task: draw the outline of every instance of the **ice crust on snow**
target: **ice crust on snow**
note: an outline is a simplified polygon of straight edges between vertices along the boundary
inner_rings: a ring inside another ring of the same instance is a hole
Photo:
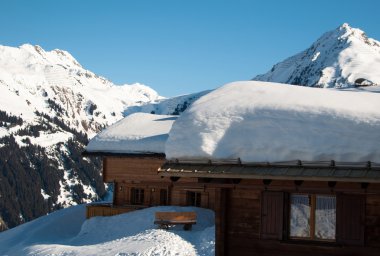
[[[104,130],[93,138],[89,143],[86,149],[89,152],[101,152],[124,153],[164,153],[165,149],[165,143],[168,137],[168,134],[177,116],[165,115],[156,115],[145,113],[133,113]]]
[[[228,84],[204,96],[197,101],[177,119],[173,126],[166,144],[165,154],[168,159],[234,159],[239,158],[244,162],[256,162],[267,161],[271,162],[296,160],[313,161],[333,160],[347,162],[355,162],[368,161],[380,162],[380,148],[378,144],[380,140],[380,94],[371,92],[344,91],[333,89],[321,89],[255,81],[247,81]]]
[[[79,205],[60,210],[7,231],[0,233],[0,255],[110,255],[162,255],[210,256],[215,254],[215,237],[214,212],[207,209],[192,207],[163,206],[144,209],[110,217],[94,217],[88,220],[85,219],[85,205]],[[167,230],[158,229],[154,223],[154,215],[155,211],[195,211],[197,215],[197,223],[190,232],[183,230],[181,224]]]

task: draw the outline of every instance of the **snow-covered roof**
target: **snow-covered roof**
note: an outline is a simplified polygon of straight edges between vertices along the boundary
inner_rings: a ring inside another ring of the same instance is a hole
[[[86,149],[87,152],[98,152],[121,153],[164,153],[164,146],[173,123],[177,117],[168,115],[156,115],[144,113],[136,113],[128,116],[107,128],[90,140],[90,141]]]
[[[371,92],[346,91],[295,86],[273,83],[253,81],[245,81],[228,84],[204,96],[191,105],[174,123],[167,142],[165,151],[167,159],[234,159],[239,158],[244,162],[256,162],[267,161],[271,162],[295,160],[313,161],[332,160],[346,162],[356,162],[367,161],[380,162],[380,94]]]

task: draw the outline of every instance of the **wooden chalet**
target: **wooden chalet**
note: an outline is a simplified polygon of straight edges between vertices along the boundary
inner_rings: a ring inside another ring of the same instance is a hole
[[[363,163],[311,162],[261,163],[243,164],[238,160],[220,162],[204,161],[165,161],[165,153],[134,153],[86,152],[85,155],[103,156],[103,181],[114,184],[114,197],[111,205],[88,205],[87,217],[113,215],[146,207],[162,205],[195,206],[214,210],[216,215],[216,255],[373,255],[377,255],[380,248],[380,166],[369,162]],[[301,231],[292,231],[292,225],[304,224]],[[295,210],[300,206],[308,208],[302,216]],[[327,216],[319,214],[324,207],[331,211]],[[295,214],[299,215],[300,220],[294,220]]]
[[[353,255],[374,256],[380,254],[380,165],[373,162],[300,161],[284,162],[243,162],[239,159],[225,160],[204,160],[174,158],[166,159],[164,147],[153,150],[138,150],[133,152],[133,147],[139,148],[139,144],[135,141],[132,148],[115,151],[111,143],[106,147],[95,149],[88,146],[86,154],[103,156],[103,176],[104,182],[114,183],[114,195],[112,205],[104,206],[88,206],[88,217],[96,215],[109,215],[141,208],[160,205],[195,206],[214,210],[216,231],[216,255],[306,255],[310,256],[325,255]],[[151,137],[145,136],[140,142],[144,142]],[[156,124],[144,124],[150,127]],[[166,129],[168,133],[172,125]],[[140,127],[142,134],[144,129]]]

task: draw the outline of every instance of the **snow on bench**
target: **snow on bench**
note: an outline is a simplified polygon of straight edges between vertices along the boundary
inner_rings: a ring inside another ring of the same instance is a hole
[[[196,212],[156,212],[155,215],[155,219],[154,224],[159,224],[161,228],[168,229],[170,224],[171,225],[184,224],[184,230],[190,230],[193,224],[196,224]]]

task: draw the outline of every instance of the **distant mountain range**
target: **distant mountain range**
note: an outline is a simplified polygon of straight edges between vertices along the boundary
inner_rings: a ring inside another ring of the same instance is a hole
[[[83,68],[68,52],[60,50],[46,51],[40,47],[26,44],[17,48],[4,46],[0,46],[0,230],[12,227],[58,209],[72,205],[97,200],[105,195],[106,189],[100,175],[101,165],[100,159],[84,158],[80,155],[89,139],[105,127],[134,112],[145,112],[159,114],[180,114],[197,99],[210,91],[205,91],[166,99],[147,86],[141,84],[125,85],[115,85],[110,81]],[[348,88],[357,86],[376,87],[380,84],[380,42],[367,37],[363,31],[352,28],[346,23],[334,30],[326,33],[306,50],[277,64],[266,74],[256,76],[253,80],[268,81],[316,87]]]

